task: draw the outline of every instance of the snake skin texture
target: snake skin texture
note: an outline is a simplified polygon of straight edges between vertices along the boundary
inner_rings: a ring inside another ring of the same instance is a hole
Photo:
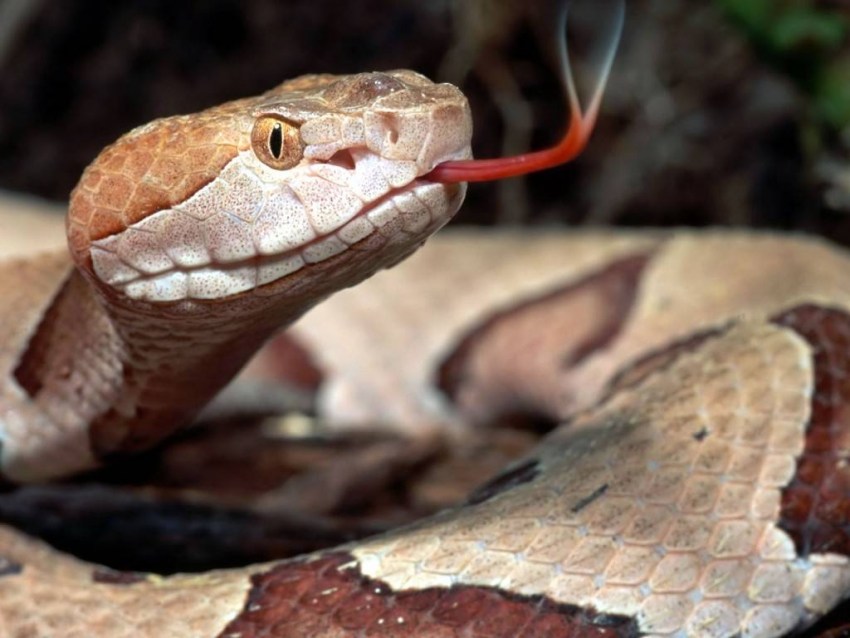
[[[543,415],[560,423],[532,452],[483,484],[465,503],[404,528],[295,559],[201,574],[168,576],[109,570],[62,554],[8,527],[0,526],[0,637],[183,636],[187,637],[534,636],[778,637],[803,630],[848,597],[850,584],[850,257],[826,242],[804,237],[725,232],[447,232],[412,254],[461,204],[463,189],[423,179],[436,162],[468,156],[468,114],[460,94],[407,72],[342,77],[311,76],[255,99],[228,104],[194,119],[175,118],[142,127],[106,150],[87,172],[72,200],[69,241],[76,270],[63,251],[0,260],[0,468],[5,479],[36,480],[62,476],[155,444],[186,423],[279,327],[293,322],[286,351],[304,353],[319,371],[317,415],[341,429],[383,426],[405,436],[458,436],[513,414]],[[264,253],[262,219],[272,198],[287,200],[297,246]],[[175,168],[189,153],[191,169],[184,176]],[[295,140],[296,148],[278,152],[282,139]]]
[[[198,576],[161,577],[106,572],[62,556],[10,530],[4,530],[0,614],[9,635],[127,635],[292,636],[576,636],[780,636],[801,629],[841,601],[850,589],[846,458],[850,444],[845,404],[849,368],[848,257],[815,240],[738,234],[530,234],[454,232],[436,239],[404,264],[320,305],[292,330],[295,338],[309,344],[309,327],[335,316],[352,352],[342,356],[331,341],[316,352],[330,380],[338,370],[331,365],[385,334],[365,310],[372,304],[394,314],[403,327],[388,343],[442,353],[431,361],[430,395],[415,391],[405,397],[419,419],[432,406],[438,364],[456,354],[466,389],[466,406],[487,396],[486,386],[503,380],[475,372],[476,357],[495,363],[506,342],[497,334],[506,324],[522,342],[522,327],[511,324],[512,314],[540,334],[541,324],[522,315],[552,317],[547,299],[575,309],[598,306],[592,294],[626,297],[615,332],[608,320],[575,327],[585,337],[563,343],[583,351],[580,357],[550,352],[553,335],[543,335],[532,379],[559,363],[561,394],[583,375],[595,379],[600,367],[613,370],[594,398],[572,395],[573,412],[532,454],[483,487],[463,506],[389,535],[296,560]],[[432,297],[411,283],[439,271],[483,286],[474,311],[435,285]],[[485,287],[489,268],[526,287],[511,299],[500,286]],[[621,342],[632,334],[656,335],[652,321],[671,327],[672,339],[659,334],[643,347]],[[446,319],[429,330],[421,309],[441,300]],[[718,253],[739,275],[711,288],[719,270]],[[640,276],[609,264],[623,264],[629,255],[643,255]],[[459,418],[467,408],[446,399],[438,412]],[[415,389],[417,370],[385,376]],[[682,320],[696,305],[705,319],[688,331]],[[773,254],[779,278],[764,275],[757,265]],[[472,417],[507,408],[498,396],[490,409],[470,409]],[[696,282],[675,284],[673,274],[689,269]],[[574,333],[572,324],[549,322],[547,331]],[[501,321],[480,312],[497,306]],[[499,259],[512,248],[515,260]],[[391,293],[407,283],[407,294]]]

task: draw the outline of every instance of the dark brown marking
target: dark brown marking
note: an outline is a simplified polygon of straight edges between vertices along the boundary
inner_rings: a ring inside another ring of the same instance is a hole
[[[699,442],[703,441],[708,436],[709,432],[706,427],[703,427],[692,435],[694,439]]]
[[[1,555],[0,556],[0,578],[19,574],[23,572],[23,566]]]
[[[653,351],[639,357],[622,368],[612,377],[604,394],[606,398],[623,389],[635,386],[651,375],[668,368],[682,355],[696,350],[709,339],[722,335],[727,328],[713,328],[697,333]]]
[[[75,307],[74,285],[70,279],[64,283],[45,313],[13,372],[15,379],[21,388],[34,400],[45,384],[46,377],[55,372],[62,366],[67,367],[72,362],[68,361],[59,362],[54,360],[56,352],[62,352],[62,349],[55,346],[68,337],[68,333],[77,330],[77,323],[63,324],[62,319],[75,314],[66,314],[69,310],[79,316],[79,308]],[[72,354],[68,348],[67,357]]]
[[[338,523],[328,518],[286,512],[262,514],[220,503],[216,506],[177,500],[176,495],[166,495],[160,488],[158,497],[153,497],[153,490],[144,495],[119,487],[66,484],[22,487],[11,493],[0,495],[0,523],[10,525],[29,535],[40,538],[59,550],[102,566],[92,576],[98,582],[131,582],[135,572],[166,574],[178,572],[200,572],[280,559],[316,551],[374,533],[382,528],[357,521]],[[197,498],[198,491],[184,498]]]
[[[804,451],[797,462],[797,470],[793,479],[783,490],[779,526],[791,536],[800,555],[806,557],[813,553],[830,552],[850,556],[850,450],[850,316],[842,310],[807,304],[796,307],[776,317],[775,322],[793,330],[806,340],[813,349],[815,384],[811,407],[812,413],[806,432]]]
[[[464,638],[576,638],[580,636],[599,638],[630,637],[639,636],[635,619],[598,614],[593,610],[558,604],[543,596],[521,596],[490,587],[456,586],[446,589],[436,588],[394,591],[383,582],[361,576],[352,555],[335,553],[313,561],[295,561],[281,564],[251,578],[252,587],[243,611],[219,634],[221,638],[305,638],[319,635]]]
[[[604,349],[618,336],[634,303],[640,278],[649,260],[649,256],[641,255],[626,258],[611,265],[582,282],[577,288],[583,287],[596,288],[598,294],[604,297],[609,306],[607,310],[608,314],[599,317],[595,333],[578,345],[563,358],[563,365],[567,368],[576,367],[596,351]]]
[[[47,400],[58,400],[76,409],[80,406],[93,405],[102,399],[104,389],[109,384],[104,380],[118,372],[120,364],[111,356],[117,349],[118,337],[94,291],[79,271],[74,271],[61,286],[50,304],[22,354],[13,373],[15,380],[34,402],[39,404]],[[46,414],[51,410],[45,407]]]
[[[118,571],[103,567],[98,567],[92,573],[92,578],[93,582],[102,584],[123,585],[130,585],[142,582],[146,579],[144,575],[136,572]]]
[[[475,490],[467,499],[467,504],[478,504],[490,499],[519,485],[531,482],[539,473],[538,462],[533,459],[524,462],[514,468],[499,474]]]
[[[542,387],[548,395],[558,394],[551,385],[563,381],[565,373],[612,343],[625,325],[637,294],[640,278],[652,255],[640,254],[622,258],[580,279],[501,310],[470,329],[437,369],[437,387],[463,409],[481,412],[481,404],[488,406],[482,411],[492,413],[494,419],[503,413],[512,414],[528,411],[539,415],[541,402],[537,396]]]
[[[603,495],[607,490],[609,486],[608,484],[603,484],[588,496],[579,500],[570,510],[574,513],[578,513]]]

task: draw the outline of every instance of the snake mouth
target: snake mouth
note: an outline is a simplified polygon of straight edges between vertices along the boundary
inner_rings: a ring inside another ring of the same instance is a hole
[[[405,241],[416,243],[444,224],[459,207],[462,186],[441,184],[418,178],[401,187],[395,188],[362,207],[354,216],[337,228],[288,249],[269,254],[255,250],[253,255],[232,261],[216,260],[196,266],[175,266],[152,274],[136,270],[122,281],[109,283],[131,299],[159,303],[179,302],[185,300],[216,300],[253,290],[261,294],[263,288],[286,277],[336,256],[377,233],[387,242]]]

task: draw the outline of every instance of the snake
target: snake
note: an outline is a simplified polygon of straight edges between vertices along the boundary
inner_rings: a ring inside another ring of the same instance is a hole
[[[0,526],[0,634],[3,638],[133,636],[245,638],[391,636],[455,637],[782,636],[805,630],[850,595],[850,256],[821,238],[740,231],[447,230],[431,238],[460,208],[468,181],[502,177],[574,156],[587,140],[599,102],[579,112],[556,151],[488,163],[470,159],[471,116],[462,92],[411,71],[297,77],[264,94],[138,127],[105,149],[85,171],[70,198],[66,220],[67,248],[29,253],[7,246],[0,268],[0,474],[9,483],[39,482],[69,476],[152,447],[191,422],[207,403],[281,327],[319,362],[323,376],[317,411],[343,428],[385,422],[410,435],[420,427],[454,432],[516,413],[548,415],[560,423],[536,447],[475,490],[464,503],[397,530],[296,558],[199,574],[160,575],[109,570],[69,556],[7,525]]]

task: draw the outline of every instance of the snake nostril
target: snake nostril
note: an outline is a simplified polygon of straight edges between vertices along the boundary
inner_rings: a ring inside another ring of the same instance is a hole
[[[388,129],[387,138],[390,143],[394,145],[398,142],[399,138],[399,132],[395,125],[395,117],[392,120],[388,122]]]

